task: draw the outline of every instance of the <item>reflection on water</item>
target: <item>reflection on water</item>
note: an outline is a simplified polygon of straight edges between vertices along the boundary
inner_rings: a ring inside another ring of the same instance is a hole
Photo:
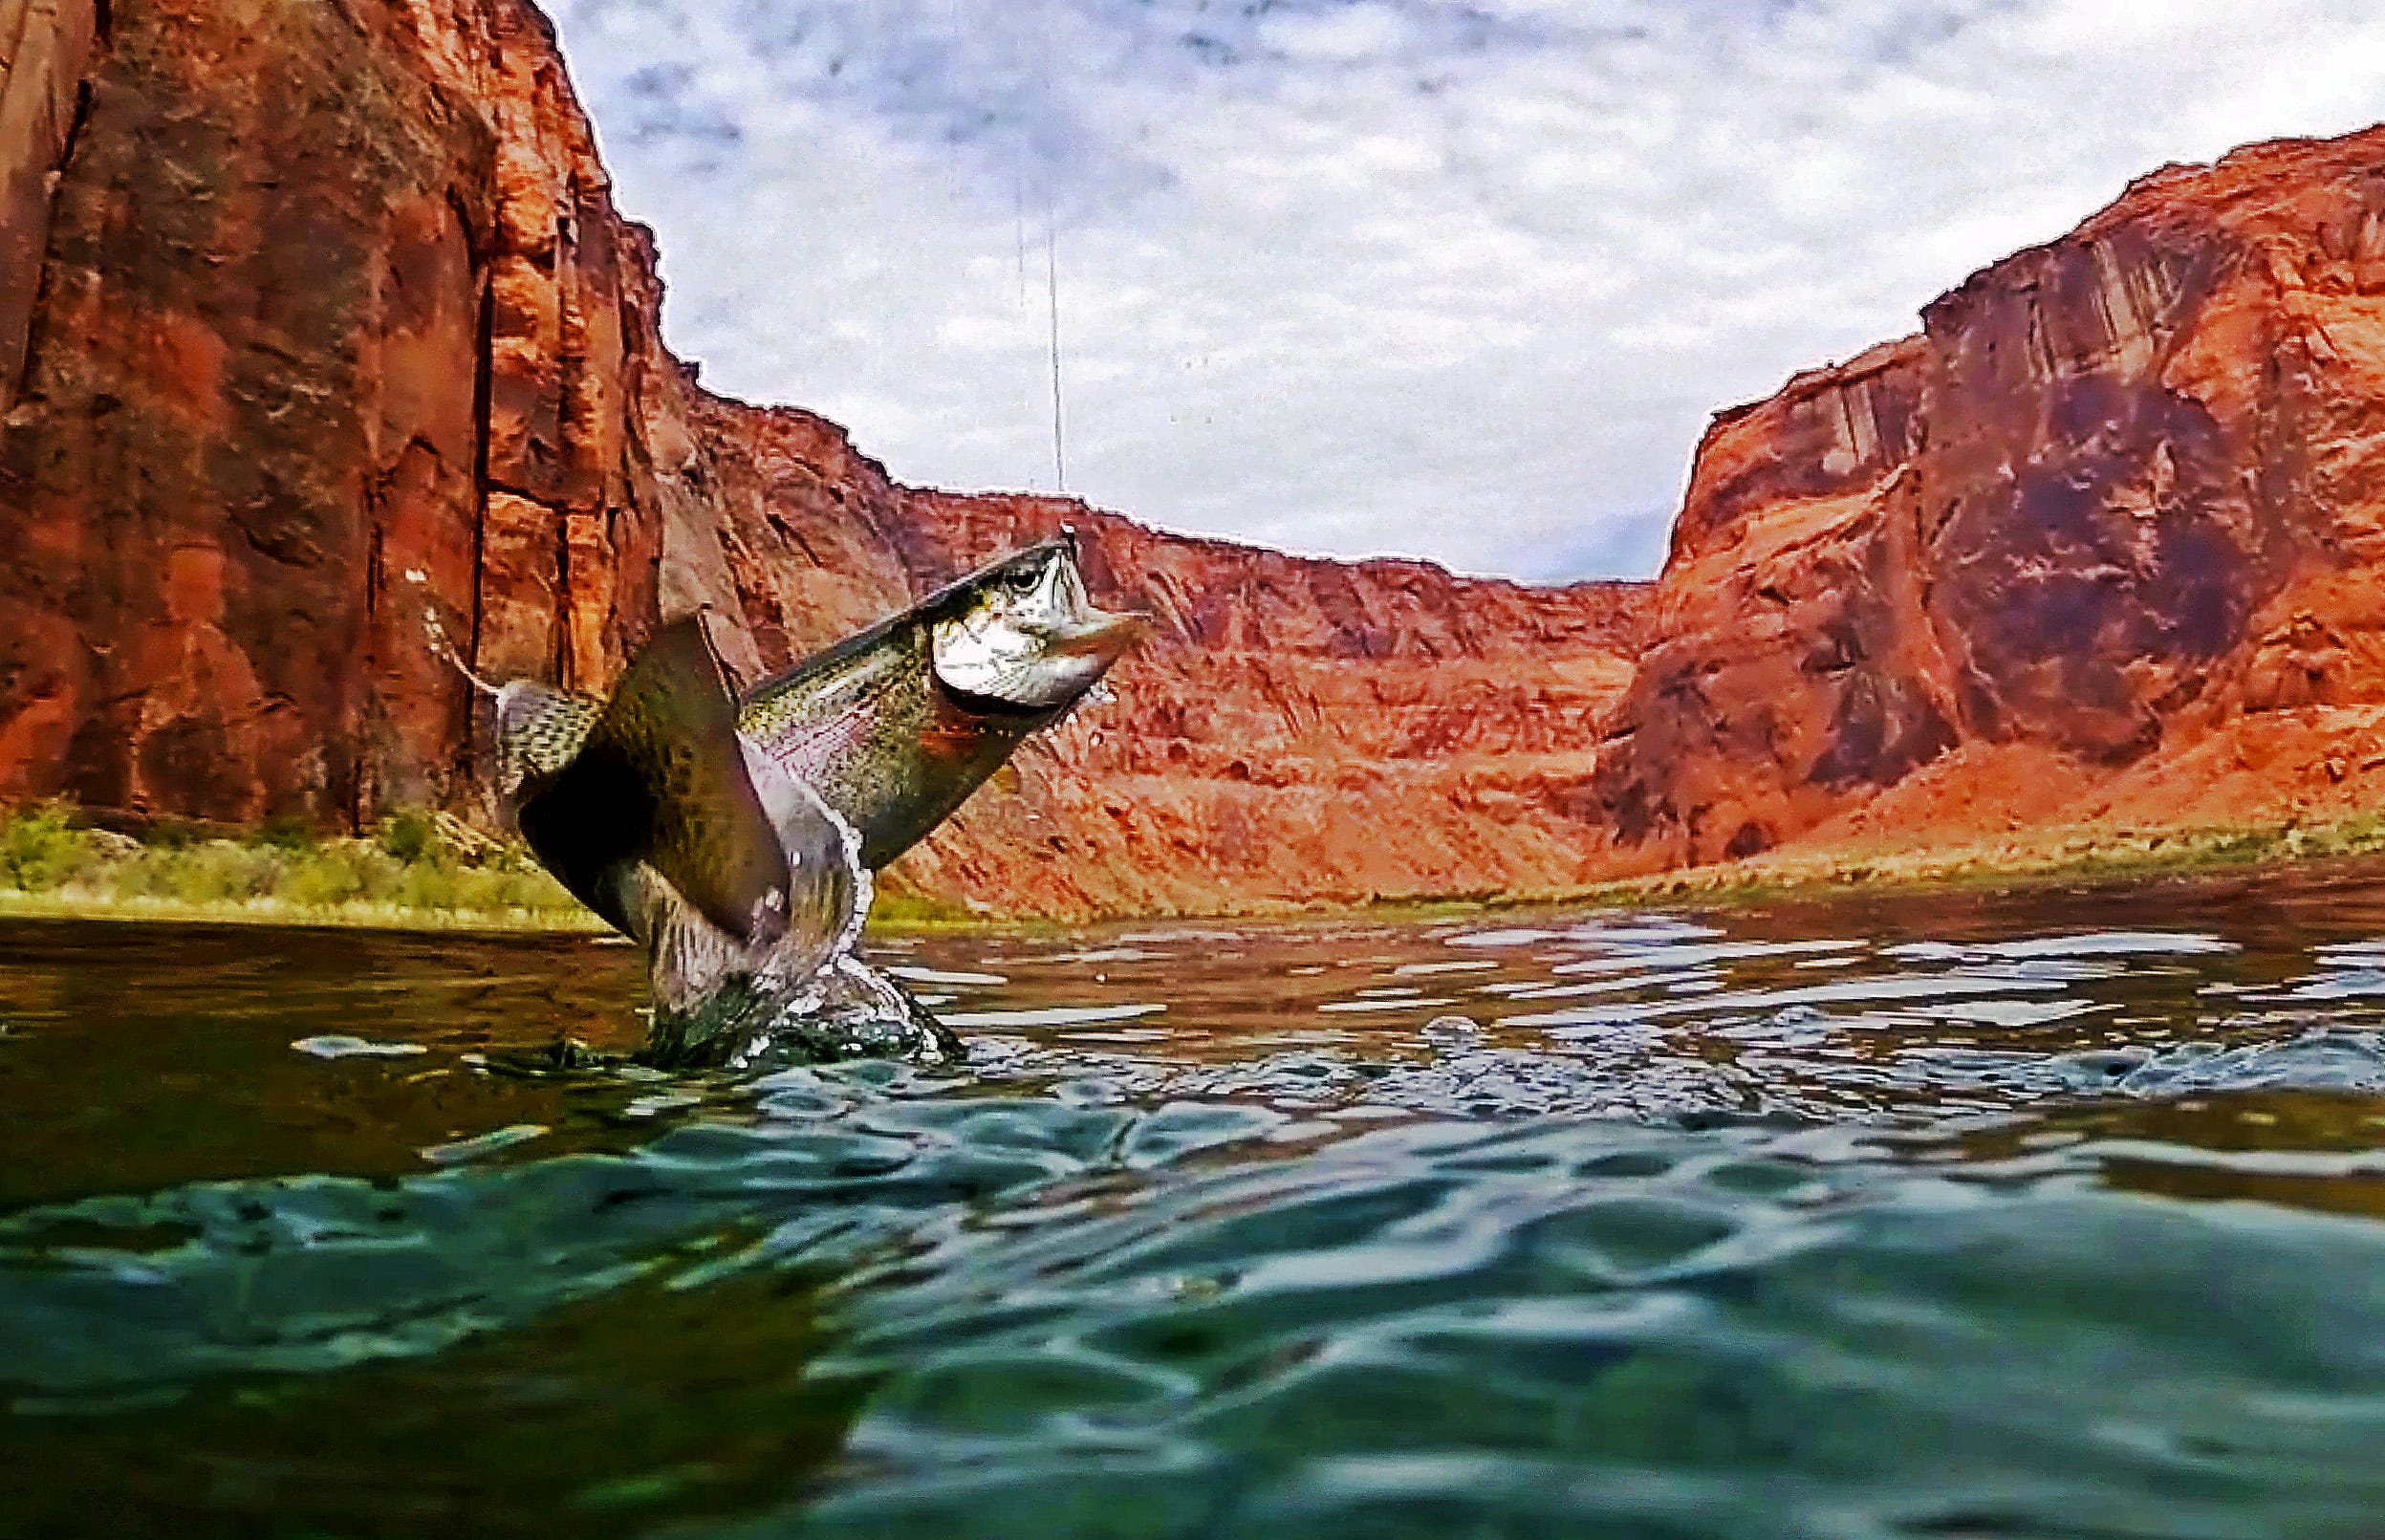
[[[967,1070],[864,1063],[744,1077],[520,1068],[560,1034],[620,1050],[637,1041],[635,957],[593,944],[22,925],[0,939],[0,1533],[963,1535],[2375,1536],[2385,1487],[2385,881],[2342,873],[2136,889],[1789,905],[1714,915],[1590,912],[1403,922],[1144,925],[887,938],[875,956],[970,1039]]]

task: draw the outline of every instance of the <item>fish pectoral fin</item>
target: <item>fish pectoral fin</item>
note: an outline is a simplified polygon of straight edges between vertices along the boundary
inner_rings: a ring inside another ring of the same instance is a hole
[[[627,930],[629,918],[598,900],[614,898],[607,876],[631,861],[643,861],[733,943],[768,944],[785,932],[791,893],[790,864],[748,774],[736,730],[737,702],[725,665],[709,640],[701,616],[688,616],[661,627],[623,673],[573,760],[521,809],[519,822],[535,851],[575,895]]]

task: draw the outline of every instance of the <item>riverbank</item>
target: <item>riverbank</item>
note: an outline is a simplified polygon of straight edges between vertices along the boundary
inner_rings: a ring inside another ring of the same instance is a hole
[[[159,819],[106,829],[68,804],[39,804],[0,810],[0,918],[504,934],[610,936],[612,928],[565,891],[522,846],[487,835],[450,815],[405,813],[384,819],[370,837],[327,837],[300,827],[271,824],[251,829]],[[981,914],[881,878],[871,924],[889,929],[968,927],[1018,922]]]
[[[2385,813],[2361,813],[2335,819],[2266,825],[2147,829],[2086,825],[2020,831],[1993,840],[1971,840],[1912,851],[1872,845],[1789,849],[1746,860],[1642,876],[1571,889],[1501,896],[1493,904],[1512,907],[1550,903],[1756,902],[1778,898],[1819,900],[1841,894],[2136,881],[2164,876],[2194,877],[2307,862],[2385,856]]]
[[[0,813],[0,917],[447,931],[594,934],[608,929],[519,848],[479,834],[452,817],[403,813],[385,819],[369,838],[325,838],[300,827],[271,824],[237,834],[164,821],[148,824],[137,835],[93,826],[61,805],[35,805]]]
[[[230,836],[161,824],[139,836],[83,825],[61,807],[33,807],[0,814],[0,918],[570,935],[608,935],[609,927],[572,898],[520,848],[481,835],[450,817],[401,814],[385,821],[370,838],[325,838],[272,827]],[[1823,901],[1836,895],[2127,881],[2385,855],[2385,813],[2366,813],[2331,821],[2233,828],[2147,830],[2087,826],[2019,832],[2005,837],[1917,850],[1844,846],[1777,852],[1752,859],[1559,889],[1421,896],[1343,905],[1250,904],[1202,916],[1145,917],[1281,919],[1337,913],[1457,915],[1549,905],[1745,904],[1784,899]],[[1034,918],[981,914],[882,878],[871,928],[896,932],[1035,923]]]

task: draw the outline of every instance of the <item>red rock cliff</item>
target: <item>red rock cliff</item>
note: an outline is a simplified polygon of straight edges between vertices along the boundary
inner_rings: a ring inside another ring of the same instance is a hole
[[[96,806],[239,820],[295,813],[356,826],[399,804],[483,808],[481,724],[443,645],[488,672],[599,686],[660,616],[705,602],[735,624],[733,662],[761,671],[869,619],[996,550],[1073,521],[1106,596],[1155,612],[1160,635],[1117,675],[1117,701],[1087,710],[897,870],[912,887],[991,908],[1077,915],[1536,887],[1779,850],[1909,846],[2044,823],[2208,823],[2376,806],[2385,781],[2385,129],[2156,173],[2066,238],[1990,267],[1927,309],[1919,334],[1808,376],[1709,428],[1660,583],[1532,590],[1402,562],[1339,564],[1164,535],[1071,503],[906,488],[817,417],[711,397],[662,348],[647,232],[620,219],[543,18],[523,0],[0,0],[0,797],[66,794]]]
[[[2345,810],[2385,801],[2385,127],[2332,141],[2256,145],[2209,167],[2163,169],[2061,240],[1995,264],[1927,308],[1920,334],[1794,380],[1771,400],[1717,417],[1704,439],[1654,605],[1654,637],[1599,757],[1597,798],[1616,828],[1618,865],[1648,868],[1752,855],[1788,841],[1900,846],[2055,823],[2198,824]]]
[[[1160,617],[1160,637],[1116,677],[1118,698],[1026,755],[1016,782],[987,791],[900,871],[910,884],[981,906],[1067,914],[1554,885],[1591,875],[1606,835],[1586,747],[1631,669],[1641,592],[1625,584],[1537,591],[1398,561],[1346,565],[1169,536],[1054,500],[927,493],[896,484],[819,418],[713,398],[662,347],[648,235],[618,216],[543,18],[521,0],[0,0],[0,797],[64,794],[95,806],[235,820],[296,814],[358,825],[396,804],[480,807],[481,725],[442,644],[488,672],[596,687],[661,616],[705,602],[737,623],[732,661],[770,669],[996,551],[1070,520],[1085,531],[1098,586]]]

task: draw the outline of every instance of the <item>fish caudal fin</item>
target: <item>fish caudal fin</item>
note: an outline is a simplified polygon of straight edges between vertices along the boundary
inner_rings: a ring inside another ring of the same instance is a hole
[[[701,616],[689,616],[661,627],[619,679],[575,754],[521,802],[516,820],[534,852],[574,895],[625,931],[638,928],[624,904],[619,877],[630,862],[644,862],[726,936],[742,944],[768,944],[786,931],[791,878],[788,858],[748,774],[736,731],[737,705],[727,670],[711,644]]]

